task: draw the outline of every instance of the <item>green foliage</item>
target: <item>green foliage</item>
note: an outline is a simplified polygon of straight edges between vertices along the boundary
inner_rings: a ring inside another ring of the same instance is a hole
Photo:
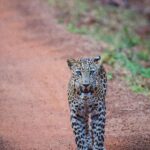
[[[139,44],[140,44],[140,38],[136,35],[130,31],[129,30],[129,29],[126,25],[124,28],[123,40],[126,46],[127,47],[122,47],[125,48],[130,48]]]
[[[145,68],[141,67],[140,69],[141,73],[142,76],[146,78],[150,78],[150,68]]]
[[[86,34],[87,36],[88,32],[88,31],[86,27],[83,27],[79,29],[80,28],[78,28],[74,25],[70,23],[67,25],[67,28],[70,32],[82,34]]]
[[[139,85],[134,85],[132,86],[131,87],[132,91],[136,92],[137,93],[145,93],[146,91],[144,90],[146,89]]]
[[[138,58],[145,61],[149,61],[150,57],[148,52],[146,51],[141,51],[137,53]]]
[[[130,59],[131,58],[124,53],[126,52],[115,50],[110,50],[112,51],[107,50],[102,54],[103,60],[101,60],[105,63],[107,63],[111,65],[116,64],[118,64],[122,66],[123,67],[124,67],[130,71],[132,75],[138,76],[139,75],[146,78],[150,78],[150,68],[146,68],[142,66],[138,63],[138,60],[134,59],[134,61]]]
[[[113,78],[113,73],[112,72],[108,72],[107,74],[107,78],[108,80],[112,80]]]

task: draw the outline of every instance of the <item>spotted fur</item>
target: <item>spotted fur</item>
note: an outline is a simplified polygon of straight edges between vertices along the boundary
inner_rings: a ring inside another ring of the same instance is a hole
[[[106,94],[107,82],[106,73],[103,67],[100,63],[100,56],[93,58],[82,58],[77,60],[71,59],[67,60],[69,68],[72,70],[72,74],[68,87],[68,97],[70,112],[71,123],[75,136],[75,140],[77,145],[77,149],[80,150],[104,150],[104,138],[105,116],[106,111],[105,102],[105,98]]]

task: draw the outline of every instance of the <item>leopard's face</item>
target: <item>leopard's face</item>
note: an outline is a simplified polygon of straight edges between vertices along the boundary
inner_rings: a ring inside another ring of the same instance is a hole
[[[72,76],[74,87],[75,92],[79,95],[92,95],[97,89],[97,85],[98,85],[97,81],[97,77],[99,72],[100,64],[99,65],[100,55],[99,57],[91,58],[84,58],[77,60],[72,59],[68,60],[68,65],[72,71]]]

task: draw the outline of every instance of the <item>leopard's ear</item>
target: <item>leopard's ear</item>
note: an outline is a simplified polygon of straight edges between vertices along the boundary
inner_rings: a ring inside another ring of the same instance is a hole
[[[77,61],[74,59],[67,59],[67,63],[70,69],[72,69],[73,64]]]
[[[100,64],[99,63],[101,59],[101,56],[95,56],[97,57],[93,57],[95,58],[93,59],[96,64]]]

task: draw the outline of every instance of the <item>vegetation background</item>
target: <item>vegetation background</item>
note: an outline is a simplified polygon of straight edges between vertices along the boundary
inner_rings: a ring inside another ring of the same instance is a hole
[[[98,42],[103,42],[103,53],[101,54],[103,59],[102,61],[107,64],[111,67],[108,74],[108,79],[112,80],[113,78],[117,77],[124,80],[133,92],[141,93],[146,95],[150,94],[150,1],[146,0],[142,1],[132,0],[131,1],[125,0],[69,0],[71,1],[65,0],[49,0],[50,5],[55,9],[55,15],[58,20],[58,22],[65,25],[67,30],[74,33],[79,34],[90,37]]]

